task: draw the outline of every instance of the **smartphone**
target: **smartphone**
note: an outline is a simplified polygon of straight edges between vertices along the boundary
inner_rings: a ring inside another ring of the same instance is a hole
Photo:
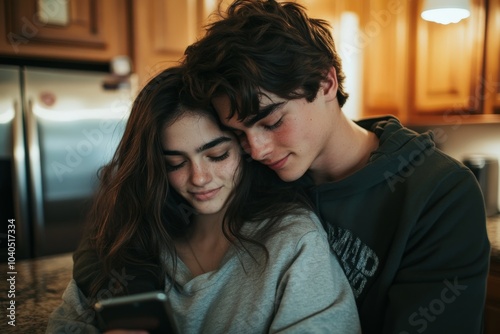
[[[150,334],[163,333],[175,333],[167,312],[167,298],[166,294],[160,291],[155,291],[137,294],[112,298],[97,302],[94,306],[101,331],[106,331],[114,329],[134,329],[147,330]]]

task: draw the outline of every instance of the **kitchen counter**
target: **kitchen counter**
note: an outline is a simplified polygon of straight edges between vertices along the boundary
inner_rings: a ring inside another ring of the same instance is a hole
[[[44,257],[33,260],[23,260],[15,264],[14,270],[9,269],[7,263],[1,263],[2,271],[2,280],[0,282],[0,302],[2,311],[2,315],[0,325],[0,333],[45,333],[48,318],[51,313],[62,301],[61,296],[67,285],[72,277],[72,270],[73,266],[72,253],[60,255]],[[5,316],[11,313],[8,309],[13,300],[15,303],[15,327],[8,325],[11,319]],[[7,279],[12,277],[15,277],[15,288]],[[9,296],[9,291],[13,291],[16,296]],[[8,274],[13,271],[16,274]],[[6,273],[6,279],[3,278]]]
[[[496,263],[494,264],[500,265],[500,215],[498,215],[493,217],[489,217],[487,225],[488,235],[491,245],[491,264]]]
[[[15,297],[9,298],[10,283],[6,280],[2,279],[0,283],[0,301],[3,312],[7,310],[11,301],[15,301],[15,328],[9,325],[10,318],[3,316],[0,325],[0,333],[44,333],[50,313],[61,303],[61,296],[72,276],[72,253],[46,257],[33,260],[27,260],[21,261],[15,265]],[[489,217],[487,225],[489,238],[491,243],[491,263],[500,264],[500,215],[495,217]],[[6,263],[2,263],[2,271],[7,273],[7,278],[11,277]]]

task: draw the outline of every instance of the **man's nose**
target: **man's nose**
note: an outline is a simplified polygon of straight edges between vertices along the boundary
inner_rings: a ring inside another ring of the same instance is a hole
[[[249,153],[254,160],[261,161],[268,157],[271,152],[271,142],[268,137],[262,134],[249,134],[246,139],[247,141],[247,148],[244,147],[246,152]]]

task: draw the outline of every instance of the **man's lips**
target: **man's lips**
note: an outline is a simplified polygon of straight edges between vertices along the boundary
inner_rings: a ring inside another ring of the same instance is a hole
[[[277,161],[269,163],[265,163],[268,167],[274,170],[276,170],[280,169],[285,165],[287,161],[289,156],[287,154],[287,156]]]
[[[215,197],[218,193],[221,188],[220,187],[215,189],[204,191],[200,191],[190,192],[191,194],[196,200],[201,201],[206,201],[211,199]]]

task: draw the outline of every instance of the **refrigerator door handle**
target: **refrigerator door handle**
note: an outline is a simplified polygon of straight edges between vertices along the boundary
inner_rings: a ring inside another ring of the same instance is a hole
[[[13,177],[14,210],[16,218],[16,229],[18,247],[16,251],[19,258],[28,258],[32,255],[30,230],[28,192],[28,185],[26,169],[25,141],[23,125],[23,115],[21,109],[20,103],[17,99],[13,102],[14,116],[12,124],[13,166],[12,172]]]
[[[32,100],[28,99],[27,103],[26,122],[28,149],[30,184],[30,189],[32,204],[32,218],[34,231],[33,235],[34,243],[33,241],[34,254],[40,254],[45,247],[44,235],[45,227],[44,215],[43,196],[43,190],[39,141],[38,126],[36,116],[34,112],[34,106]]]

